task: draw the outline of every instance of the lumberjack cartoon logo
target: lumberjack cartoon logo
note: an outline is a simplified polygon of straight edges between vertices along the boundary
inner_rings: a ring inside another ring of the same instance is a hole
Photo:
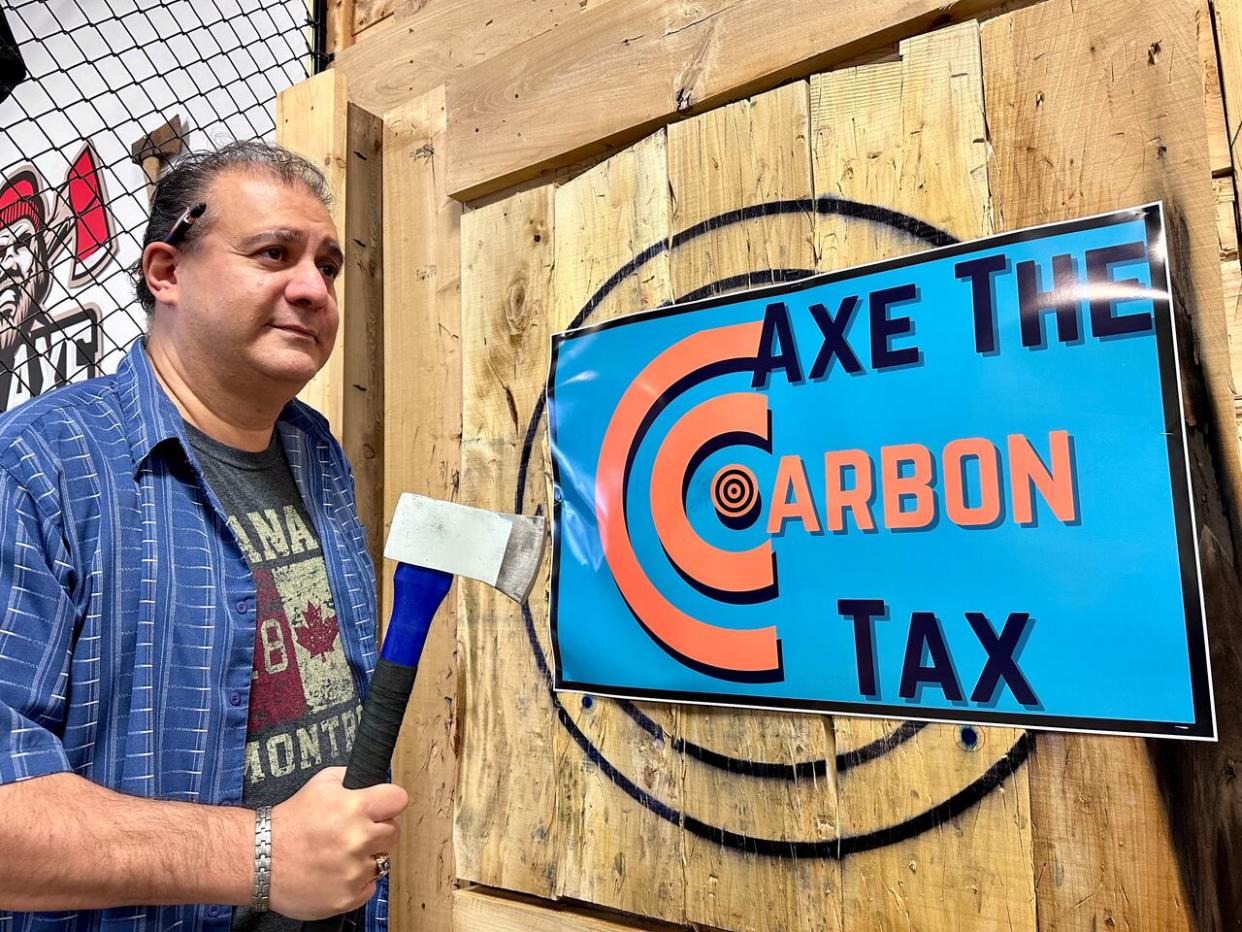
[[[63,184],[49,189],[34,166],[26,165],[11,173],[0,188],[0,410],[6,410],[22,400],[78,377],[97,375],[100,349],[98,307],[75,299],[72,294],[97,279],[98,273],[114,258],[115,240],[95,152],[87,142],[72,162]],[[68,259],[69,269],[60,283],[71,297],[53,301],[59,271]]]

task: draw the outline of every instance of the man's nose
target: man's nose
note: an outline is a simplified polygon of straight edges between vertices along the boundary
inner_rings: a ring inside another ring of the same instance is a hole
[[[315,308],[326,306],[330,296],[330,289],[315,260],[307,260],[298,263],[291,270],[291,274],[286,289],[287,300],[293,304]]]

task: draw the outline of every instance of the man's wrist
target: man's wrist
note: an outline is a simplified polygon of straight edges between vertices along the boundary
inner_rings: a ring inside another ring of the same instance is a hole
[[[255,812],[254,855],[254,866],[250,908],[256,911],[265,912],[270,908],[270,898],[272,859],[272,808],[268,806],[261,806]]]

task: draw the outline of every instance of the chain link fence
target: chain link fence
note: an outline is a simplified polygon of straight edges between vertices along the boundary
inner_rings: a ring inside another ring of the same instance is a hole
[[[135,298],[128,269],[140,257],[152,179],[177,153],[246,138],[274,139],[275,95],[322,66],[322,9],[297,0],[9,0],[0,31],[0,412],[59,384],[112,371],[132,341],[145,330],[146,318]]]

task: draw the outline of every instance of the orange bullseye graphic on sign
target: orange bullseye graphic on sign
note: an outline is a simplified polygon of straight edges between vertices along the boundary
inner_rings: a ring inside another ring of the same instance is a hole
[[[732,464],[723,467],[717,472],[711,483],[712,502],[722,523],[733,529],[743,529],[753,524],[759,512],[761,501],[754,472],[742,465]]]
[[[595,503],[603,552],[620,593],[640,624],[657,643],[681,662],[723,678],[757,682],[778,680],[782,675],[781,649],[775,625],[747,630],[721,627],[696,619],[674,606],[654,585],[641,566],[631,541],[626,510],[626,490],[635,454],[657,415],[687,388],[718,375],[752,369],[761,331],[760,321],[695,333],[663,351],[637,376],[618,403],[603,440],[596,474]],[[691,526],[684,504],[689,478],[707,456],[726,445],[740,443],[771,450],[767,399],[758,393],[733,393],[712,398],[689,410],[670,430],[656,455],[650,486],[651,512],[661,544],[673,565],[695,588],[723,601],[749,603],[770,599],[776,595],[776,572],[770,539],[745,552],[724,551],[705,542]]]

